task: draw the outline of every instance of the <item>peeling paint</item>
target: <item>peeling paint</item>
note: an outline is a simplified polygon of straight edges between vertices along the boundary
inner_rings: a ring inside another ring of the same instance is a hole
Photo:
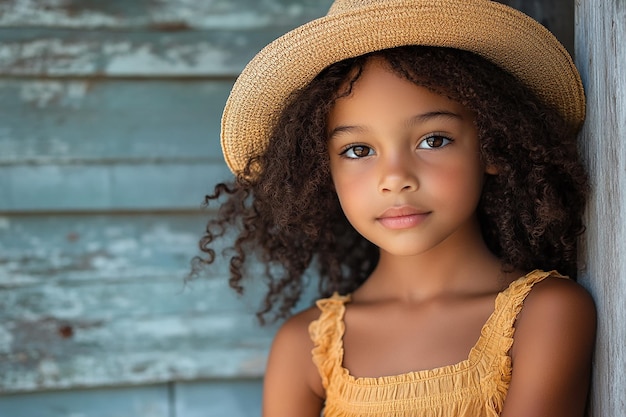
[[[5,326],[1,325],[0,326],[0,354],[5,353],[10,353],[12,349],[12,347],[13,337],[11,332],[7,330]]]
[[[0,217],[0,230],[7,230],[11,226],[11,222],[9,217]]]
[[[87,252],[97,252],[102,250],[102,246],[103,244],[102,242],[92,241],[85,244],[84,244]]]
[[[45,39],[23,42],[15,44],[8,43],[0,44],[0,71],[16,74],[24,74],[28,75],[43,74],[51,76],[68,75],[94,76],[104,74],[111,76],[141,75],[146,76],[155,74],[164,75],[179,75],[183,74],[194,75],[215,72],[220,73],[229,72],[236,74],[244,63],[242,58],[237,60],[237,64],[228,64],[233,58],[232,48],[227,45],[213,45],[205,41],[185,40],[177,41],[159,37],[131,42],[125,41],[110,41],[104,33],[101,39],[84,40],[76,39]],[[246,38],[235,37],[234,47],[246,48],[249,42]],[[254,45],[247,56],[263,45]]]
[[[40,279],[29,274],[25,274],[17,272],[15,272],[17,268],[5,268],[0,266],[0,289],[6,289],[35,285],[40,283]]]
[[[95,72],[98,58],[98,50],[93,47],[97,45],[80,42],[68,42],[58,39],[42,39],[19,43],[6,43],[0,44],[0,68],[19,68],[26,74],[44,73],[53,75],[67,73],[86,74]]]
[[[41,378],[46,379],[57,379],[60,375],[60,370],[58,364],[51,360],[44,359],[39,363],[38,368],[39,373]]]
[[[63,8],[68,2],[60,0],[12,0],[3,2],[0,6],[0,13],[3,17],[3,21],[4,25],[23,25],[25,21],[35,25],[48,26],[76,26],[77,23],[90,27],[109,26],[114,25],[117,19],[112,16],[108,16],[103,13],[85,13],[78,16],[72,16]]]
[[[324,0],[139,0],[131,2],[123,0],[0,0],[0,27],[7,36],[0,45],[0,101],[15,103],[0,118],[0,176],[4,192],[11,192],[12,201],[0,209],[13,214],[0,216],[0,389],[2,393],[138,384],[191,379],[261,376],[273,328],[258,328],[246,304],[228,289],[226,262],[213,268],[208,279],[200,279],[185,287],[183,282],[206,220],[198,211],[207,178],[218,178],[228,171],[214,160],[219,151],[219,139],[207,151],[206,136],[219,136],[219,113],[236,75],[251,55],[286,28],[325,10]],[[169,102],[186,102],[189,106],[179,111]],[[194,201],[182,202],[188,193]]]
[[[132,265],[125,259],[119,258],[113,258],[109,256],[94,256],[91,260],[91,264],[93,268],[97,269],[101,274],[107,274],[111,275],[121,270],[127,269],[131,269]]]
[[[277,22],[283,23],[292,22],[293,26],[325,14],[332,0],[293,0],[289,2],[267,0],[260,2],[253,0],[208,1],[202,2],[191,0],[172,0],[157,2],[151,2],[147,0],[136,0],[129,6],[120,1],[109,0],[105,2],[57,0],[6,0],[0,3],[0,13],[3,17],[2,22],[4,26],[56,26],[76,28],[113,28],[146,27],[177,22],[196,29],[212,29],[228,27],[252,28],[271,25]]]
[[[66,82],[54,81],[36,81],[34,82],[26,83],[21,86],[20,93],[20,97],[24,102],[35,106],[38,108],[45,108],[52,105],[63,107],[79,108],[88,91],[88,83],[79,81]],[[63,142],[57,139],[50,140],[50,146],[57,148],[56,152],[67,152],[67,145]]]
[[[58,97],[62,95],[63,91],[63,84],[60,82],[38,82],[34,83],[30,83],[23,86],[20,92],[20,97],[24,102],[35,105],[40,108],[45,107],[54,101],[58,101]]]
[[[198,44],[171,48],[163,53],[158,53],[147,45],[136,47],[131,51],[125,54],[109,55],[104,71],[113,76],[119,76],[136,74],[138,68],[142,68],[142,75],[174,75],[183,73],[189,75],[202,75],[207,72],[207,68],[228,67],[226,63],[228,59],[223,50],[217,49],[208,44]],[[236,72],[239,68],[232,68]]]
[[[124,239],[116,240],[112,242],[108,245],[108,252],[114,255],[122,255],[129,252],[133,251],[137,251],[139,248],[139,242],[134,239],[126,238]]]
[[[60,157],[70,157],[73,150],[68,142],[52,135],[48,136],[45,141],[35,138],[23,137],[15,137],[10,127],[4,130],[12,135],[7,137],[2,137],[2,128],[0,128],[0,163],[15,165],[24,162],[29,159],[36,160],[40,163],[55,161]],[[38,98],[34,96],[29,104],[41,109],[49,108],[54,100],[52,96]],[[26,92],[25,96],[31,93]]]
[[[141,243],[158,242],[163,245],[168,245],[174,248],[179,248],[183,251],[185,251],[189,248],[193,247],[197,244],[198,238],[197,234],[174,231],[166,225],[156,225],[147,231],[141,238]]]

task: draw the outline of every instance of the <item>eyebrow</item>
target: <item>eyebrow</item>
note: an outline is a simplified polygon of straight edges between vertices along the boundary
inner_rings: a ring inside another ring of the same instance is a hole
[[[460,114],[446,110],[436,110],[438,111],[433,111],[422,114],[419,114],[409,119],[407,125],[412,126],[419,123],[423,123],[437,118],[448,118],[457,120],[461,120],[464,118]]]
[[[462,120],[463,118],[460,114],[445,110],[437,110],[421,114],[416,115],[408,119],[406,123],[407,126],[413,126],[417,124],[424,123],[437,118],[445,118],[457,120]],[[368,131],[367,127],[358,125],[341,125],[334,128],[328,135],[328,139],[332,139],[335,135],[343,133],[362,133]]]
[[[327,135],[328,139],[332,139],[334,137],[338,134],[347,133],[363,133],[367,131],[367,128],[360,126],[341,125],[336,127]]]

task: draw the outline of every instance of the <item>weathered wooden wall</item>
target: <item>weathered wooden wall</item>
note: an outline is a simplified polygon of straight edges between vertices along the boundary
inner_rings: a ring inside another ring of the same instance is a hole
[[[236,298],[226,286],[226,268],[220,265],[208,275],[185,286],[183,281],[209,213],[200,209],[203,197],[214,183],[230,175],[222,161],[218,137],[221,111],[232,84],[242,67],[262,46],[291,28],[325,13],[330,0],[261,0],[163,1],[0,0],[0,416],[37,417],[80,415],[88,417],[139,416],[143,417],[258,416],[266,351],[275,328],[260,328],[253,317],[254,302]]]
[[[626,187],[626,66],[626,2],[619,0],[578,0],[576,7],[576,60],[585,84],[588,102],[588,114],[581,138],[581,142],[590,172],[593,190],[587,214],[588,229],[583,254],[583,282],[592,292],[596,301],[599,318],[590,414],[594,417],[615,416],[626,416]]]

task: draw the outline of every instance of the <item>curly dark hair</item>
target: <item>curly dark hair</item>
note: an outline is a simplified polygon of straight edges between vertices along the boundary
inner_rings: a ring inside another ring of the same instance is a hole
[[[308,85],[292,94],[277,122],[265,152],[251,159],[246,168],[233,182],[216,184],[213,194],[205,197],[205,204],[219,203],[219,212],[208,223],[199,247],[206,256],[193,258],[192,274],[216,260],[215,241],[234,226],[239,234],[230,248],[230,286],[240,294],[249,275],[246,266],[261,261],[267,286],[264,304],[257,314],[262,324],[270,314],[273,319],[287,317],[299,299],[310,267],[319,278],[320,296],[353,291],[366,280],[378,262],[378,248],[357,233],[344,216],[331,182],[326,131],[327,116],[336,99],[349,94],[369,58],[383,58],[397,75],[460,103],[474,113],[482,158],[487,165],[496,167],[498,174],[487,176],[478,210],[482,233],[488,247],[502,262],[504,269],[554,269],[576,278],[577,238],[583,232],[582,217],[588,188],[586,173],[578,153],[576,136],[555,109],[547,106],[513,76],[476,54],[454,49],[418,46],[405,46],[375,52],[336,63],[326,68]]]

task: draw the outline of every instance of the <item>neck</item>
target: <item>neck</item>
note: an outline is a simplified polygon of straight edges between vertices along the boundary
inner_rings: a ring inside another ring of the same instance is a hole
[[[398,256],[381,250],[379,263],[371,275],[355,295],[367,298],[375,297],[411,301],[417,301],[451,293],[464,293],[492,291],[508,283],[511,279],[503,274],[501,262],[488,249],[478,230],[476,230],[472,239],[456,239],[443,242],[426,252],[410,256]]]

